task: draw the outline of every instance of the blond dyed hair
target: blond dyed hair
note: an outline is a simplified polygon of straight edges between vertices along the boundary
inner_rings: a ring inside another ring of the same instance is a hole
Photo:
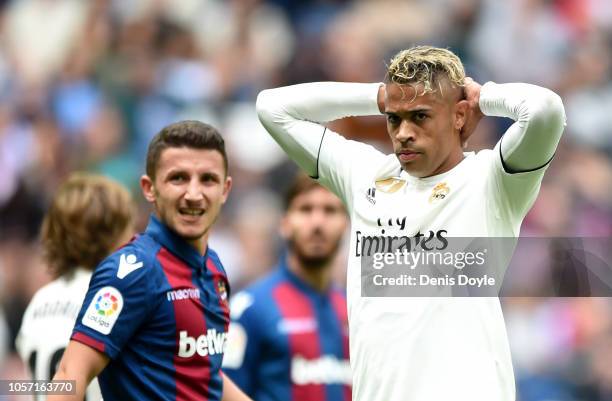
[[[44,219],[41,231],[41,237],[45,259],[54,277],[71,274],[78,266],[92,270],[107,256],[112,252],[127,229],[132,227],[135,216],[135,206],[129,192],[120,184],[102,176],[83,173],[74,173],[59,188]]]
[[[466,76],[464,67],[459,57],[449,50],[430,46],[417,46],[398,52],[391,60],[387,70],[387,78],[390,83],[396,83],[402,85],[407,84],[413,86],[420,84],[422,85],[422,92],[414,96],[422,95],[440,90],[440,92],[443,96],[443,90],[442,85],[445,78],[452,87],[463,87]]]

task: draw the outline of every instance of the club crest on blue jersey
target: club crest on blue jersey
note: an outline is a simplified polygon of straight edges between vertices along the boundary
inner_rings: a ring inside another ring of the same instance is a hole
[[[221,280],[220,279],[217,283],[217,291],[221,300],[223,301],[227,301],[227,288],[225,282]]]

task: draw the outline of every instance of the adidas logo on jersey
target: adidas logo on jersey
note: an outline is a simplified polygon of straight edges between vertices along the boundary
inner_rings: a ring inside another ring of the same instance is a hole
[[[366,191],[366,198],[372,205],[376,204],[375,196],[376,194],[376,188],[374,187],[370,188]]]
[[[224,353],[226,346],[227,333],[218,333],[216,329],[208,329],[206,334],[203,334],[196,338],[189,336],[186,330],[181,331],[179,334],[179,350],[178,355],[179,357],[188,358],[194,356],[196,353],[203,357]]]

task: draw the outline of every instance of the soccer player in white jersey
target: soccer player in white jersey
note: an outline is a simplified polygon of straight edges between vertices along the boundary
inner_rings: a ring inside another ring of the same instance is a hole
[[[45,217],[41,231],[42,242],[46,261],[55,279],[37,291],[26,309],[16,343],[20,356],[29,368],[32,379],[49,380],[54,376],[58,364],[69,341],[76,318],[86,294],[93,269],[115,249],[128,241],[133,234],[135,208],[129,192],[119,184],[101,176],[77,173],[71,176],[61,185]],[[93,380],[87,390],[86,401],[94,401],[102,399],[97,380]],[[46,399],[43,395],[37,395],[37,401]]]
[[[346,204],[352,224],[347,282],[351,365],[353,369],[353,400],[365,401],[515,401],[515,388],[509,348],[501,309],[498,298],[403,297],[366,297],[361,294],[360,259],[357,235],[381,235],[381,227],[388,236],[415,236],[430,233],[454,237],[517,237],[523,219],[536,198],[544,172],[553,156],[564,127],[565,116],[561,98],[549,90],[523,83],[501,84],[489,82],[482,86],[466,77],[461,60],[449,50],[420,45],[400,52],[390,62],[386,83],[369,84],[324,82],[304,84],[262,91],[257,100],[258,116],[268,132],[303,169],[337,194]],[[320,124],[348,116],[376,115],[385,114],[394,154],[385,155],[371,146],[346,139]],[[463,146],[483,115],[512,118],[515,122],[492,150],[464,153]]]

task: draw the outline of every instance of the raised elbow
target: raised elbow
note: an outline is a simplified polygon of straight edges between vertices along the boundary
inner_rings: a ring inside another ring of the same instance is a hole
[[[548,91],[549,93],[546,101],[547,119],[557,124],[565,125],[566,119],[565,111],[563,103],[561,97],[557,94],[551,91]]]
[[[551,132],[561,134],[566,123],[566,118],[565,111],[561,97],[552,91],[541,88],[544,92],[537,100],[533,102],[531,117],[529,120],[529,124],[530,128],[541,131]]]
[[[256,102],[256,110],[259,120],[265,125],[272,122],[274,120],[274,116],[277,112],[278,106],[273,89],[267,89],[260,92],[257,97]]]

